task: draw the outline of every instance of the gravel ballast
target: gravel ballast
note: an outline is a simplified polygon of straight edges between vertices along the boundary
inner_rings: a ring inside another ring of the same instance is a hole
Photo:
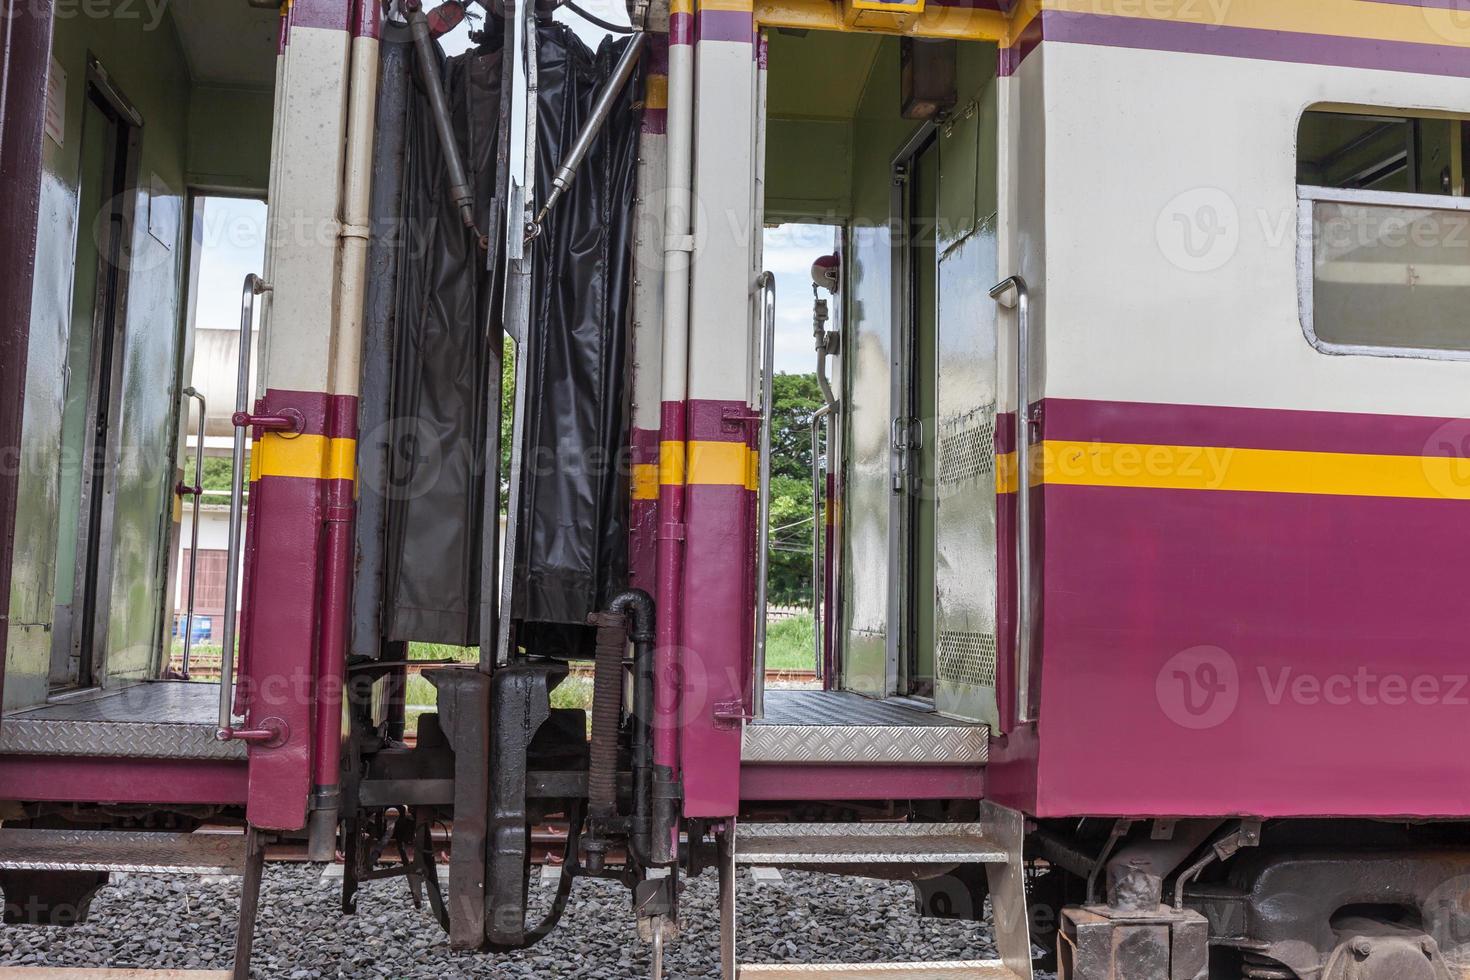
[[[650,975],[649,948],[636,938],[628,891],[617,883],[591,879],[577,880],[568,910],[558,930],[533,949],[500,956],[455,954],[427,910],[414,909],[402,879],[364,883],[355,916],[340,915],[340,877],[324,876],[321,864],[274,864],[267,867],[255,940],[254,976],[271,980],[312,980],[316,978],[578,978],[616,980]],[[994,958],[989,924],[919,918],[911,884],[785,871],[775,880],[757,880],[743,870],[739,883],[741,962],[864,962]],[[0,966],[220,969],[230,965],[240,882],[236,879],[117,875],[95,898],[88,923],[69,928],[0,927]],[[682,936],[666,951],[666,977],[718,979],[717,880],[709,873],[684,883]],[[531,884],[533,907],[548,900],[555,886],[536,877]]]

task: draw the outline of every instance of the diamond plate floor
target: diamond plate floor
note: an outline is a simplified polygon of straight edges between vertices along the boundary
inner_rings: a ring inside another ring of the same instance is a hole
[[[745,726],[741,759],[749,763],[844,763],[934,765],[984,764],[988,753],[988,727],[943,717],[922,702],[895,699],[879,700],[844,691],[772,690],[766,693],[765,717]]]
[[[144,758],[213,759],[245,759],[245,743],[216,741],[219,684],[176,681],[143,682],[116,690],[84,694],[9,714],[0,725],[0,754]]]

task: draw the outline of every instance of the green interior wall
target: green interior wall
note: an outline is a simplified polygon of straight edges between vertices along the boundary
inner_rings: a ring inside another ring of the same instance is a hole
[[[179,360],[187,239],[184,198],[191,184],[263,193],[268,181],[272,93],[194,87],[170,12],[160,18],[57,16],[52,55],[66,76],[63,142],[45,140],[38,240],[21,457],[15,569],[10,600],[12,624],[6,667],[5,708],[44,701],[55,612],[58,552],[69,547],[61,529],[64,496],[75,495],[75,480],[66,483],[63,447],[75,451],[77,421],[66,414],[68,364],[73,354],[73,319],[87,314],[78,298],[87,296],[95,270],[95,246],[89,246],[96,205],[82,199],[82,133],[88,57],[94,57],[142,117],[133,227],[126,259],[127,299],[126,338],[121,357],[121,387],[113,493],[115,513],[110,614],[104,652],[107,684],[152,674],[162,635],[179,390]]]
[[[189,185],[199,189],[264,195],[268,186],[270,166],[270,134],[272,127],[274,106],[272,91],[196,85],[191,92],[188,115],[187,158]]]
[[[844,505],[841,516],[843,687],[868,693],[884,694],[889,628],[889,550],[888,435],[892,415],[893,325],[892,159],[920,124],[900,117],[899,39],[889,37],[814,32],[799,36],[774,32],[770,36],[766,202],[768,221],[846,220],[845,354],[842,358]],[[938,365],[936,331],[940,313],[935,270],[942,254],[984,227],[993,230],[997,206],[994,163],[998,158],[995,46],[976,44],[958,48],[956,109],[940,128],[938,185],[931,178],[924,207],[940,220],[918,259],[931,271],[917,297],[919,320],[927,329],[916,351],[918,376],[930,380],[918,393],[920,414],[932,419]],[[934,508],[920,508],[912,558],[919,593],[933,592],[935,557]],[[915,662],[918,675],[932,675],[936,626],[929,603],[920,602]],[[932,480],[936,464],[932,451],[921,454],[920,465]]]

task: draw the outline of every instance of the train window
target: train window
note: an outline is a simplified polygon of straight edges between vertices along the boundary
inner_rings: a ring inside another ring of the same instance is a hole
[[[1310,112],[1303,117],[1298,140],[1299,222],[1299,266],[1302,321],[1309,341],[1326,352],[1453,358],[1470,358],[1470,234],[1470,197],[1466,197],[1465,162],[1470,156],[1470,127],[1458,119]]]

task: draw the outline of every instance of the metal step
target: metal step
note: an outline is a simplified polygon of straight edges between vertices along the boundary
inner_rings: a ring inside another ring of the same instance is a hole
[[[151,874],[242,875],[245,867],[246,843],[245,834],[190,833],[0,828],[0,870],[85,871],[127,872]]]
[[[741,965],[738,975],[739,980],[817,980],[822,977],[837,980],[1016,980],[1016,975],[998,961],[955,961],[943,962],[892,964]]]
[[[738,825],[734,857],[737,864],[754,865],[889,864],[904,865],[927,864],[1005,864],[1011,859],[1004,845],[987,837],[983,823],[918,824],[910,823],[803,823],[761,824],[743,823]]]

